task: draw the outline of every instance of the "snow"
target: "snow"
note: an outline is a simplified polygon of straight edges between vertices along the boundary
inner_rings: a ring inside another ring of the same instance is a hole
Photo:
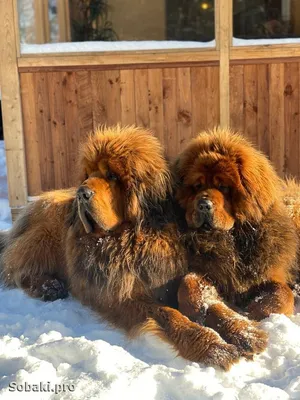
[[[0,229],[8,229],[11,225],[11,215],[8,200],[7,188],[6,167],[5,151],[4,146],[4,141],[0,141]]]
[[[267,350],[250,362],[243,359],[227,373],[214,368],[189,362],[177,356],[166,344],[151,336],[145,336],[131,342],[119,331],[109,327],[88,309],[72,298],[51,303],[45,303],[29,298],[20,289],[9,290],[1,288],[0,295],[0,400],[87,399],[116,400],[114,399],[147,400],[275,400],[300,399],[300,308],[299,313],[290,318],[280,315],[273,315],[261,323],[261,327],[269,333],[270,337]],[[5,180],[5,163],[3,142],[0,142],[0,228],[7,228],[10,223]],[[54,392],[11,392],[9,387],[12,383],[20,389],[37,388],[33,385],[45,385]],[[64,383],[66,391],[58,393]]]
[[[294,44],[300,44],[300,38],[291,38],[271,39],[247,39],[233,38],[233,46],[246,46],[271,45],[275,45]]]
[[[109,42],[105,41],[99,41],[95,42],[79,42],[36,44],[21,44],[21,54],[59,53],[84,52],[95,52],[118,51],[128,51],[151,50],[174,49],[190,49],[215,48],[215,41],[206,42],[180,41],[113,41]]]
[[[109,42],[105,41],[91,42],[72,42],[40,44],[29,44],[21,43],[21,54],[40,54],[63,53],[97,52],[122,51],[160,50],[183,49],[211,49],[215,48],[216,44],[215,40],[209,42],[177,41],[115,41]],[[300,44],[300,38],[268,39],[245,39],[233,38],[233,46],[265,46],[291,44]]]

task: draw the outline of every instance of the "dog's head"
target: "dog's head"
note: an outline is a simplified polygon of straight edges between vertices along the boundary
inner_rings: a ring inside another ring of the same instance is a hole
[[[238,220],[241,224],[246,221],[257,223],[281,195],[282,183],[267,158],[253,147],[249,142],[240,135],[217,127],[214,131],[204,132],[190,142],[186,149],[180,154],[174,165],[174,170],[177,181],[176,197],[186,214],[186,221],[191,228],[209,230],[213,229],[230,230]]]
[[[169,170],[163,155],[162,148],[156,138],[148,131],[142,128],[128,127],[122,128],[118,126],[110,128],[102,128],[95,131],[82,145],[80,149],[79,166],[79,177],[81,183],[77,190],[76,203],[78,214],[87,233],[94,232],[110,233],[125,225],[137,224],[143,217],[144,211],[149,205],[165,199],[171,188],[171,179]]]

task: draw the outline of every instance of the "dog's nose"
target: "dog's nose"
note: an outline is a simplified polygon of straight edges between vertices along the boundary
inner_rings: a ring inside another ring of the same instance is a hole
[[[213,204],[210,200],[206,199],[200,199],[198,203],[198,207],[199,211],[207,213],[207,212],[211,213],[213,208]]]
[[[82,186],[78,189],[77,194],[78,198],[84,201],[88,201],[93,197],[94,193],[91,189],[86,186]]]

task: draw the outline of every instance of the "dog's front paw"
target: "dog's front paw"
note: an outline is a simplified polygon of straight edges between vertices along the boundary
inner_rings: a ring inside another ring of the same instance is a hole
[[[242,317],[240,318],[230,320],[223,324],[222,329],[222,333],[220,332],[222,336],[227,342],[235,345],[239,351],[241,355],[248,357],[254,354],[258,354],[262,352],[266,349],[268,341],[268,337],[267,333],[257,327],[257,325],[254,321],[250,321]]]
[[[225,341],[220,342],[216,343],[210,345],[203,360],[204,363],[211,366],[216,366],[226,371],[228,371],[234,364],[238,362],[241,357],[241,355],[238,349],[235,345],[226,343]]]

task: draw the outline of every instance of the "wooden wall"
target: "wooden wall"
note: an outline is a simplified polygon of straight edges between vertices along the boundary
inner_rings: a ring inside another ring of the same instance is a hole
[[[286,175],[300,177],[300,142],[299,138],[300,132],[300,104],[299,100],[300,80],[300,63],[299,59],[293,62],[289,61],[264,61],[240,64],[232,64],[230,68],[230,122],[232,127],[241,131],[264,152],[269,156],[281,177]]]
[[[38,195],[42,191],[70,186],[75,183],[73,172],[76,161],[78,144],[87,133],[100,124],[113,124],[120,123],[124,125],[135,124],[151,128],[165,147],[167,155],[172,159],[189,139],[201,129],[214,126],[219,123],[219,67],[215,65],[195,65],[189,67],[163,67],[101,70],[103,69],[63,71],[42,71],[22,72],[20,76],[28,185],[28,196]]]
[[[40,69],[20,73],[20,77],[29,196],[37,195],[42,191],[70,186],[75,184],[73,171],[76,163],[78,144],[89,131],[101,124],[111,125],[117,123],[124,125],[134,124],[151,128],[165,147],[167,155],[172,158],[183,148],[188,141],[202,129],[211,128],[220,123],[220,109],[219,67],[215,64],[194,63],[189,66],[137,66],[124,69],[106,69],[95,67],[91,69]],[[281,176],[288,175],[300,177],[300,58],[294,59],[232,61],[230,68],[230,123],[233,128],[239,130],[269,156]]]

